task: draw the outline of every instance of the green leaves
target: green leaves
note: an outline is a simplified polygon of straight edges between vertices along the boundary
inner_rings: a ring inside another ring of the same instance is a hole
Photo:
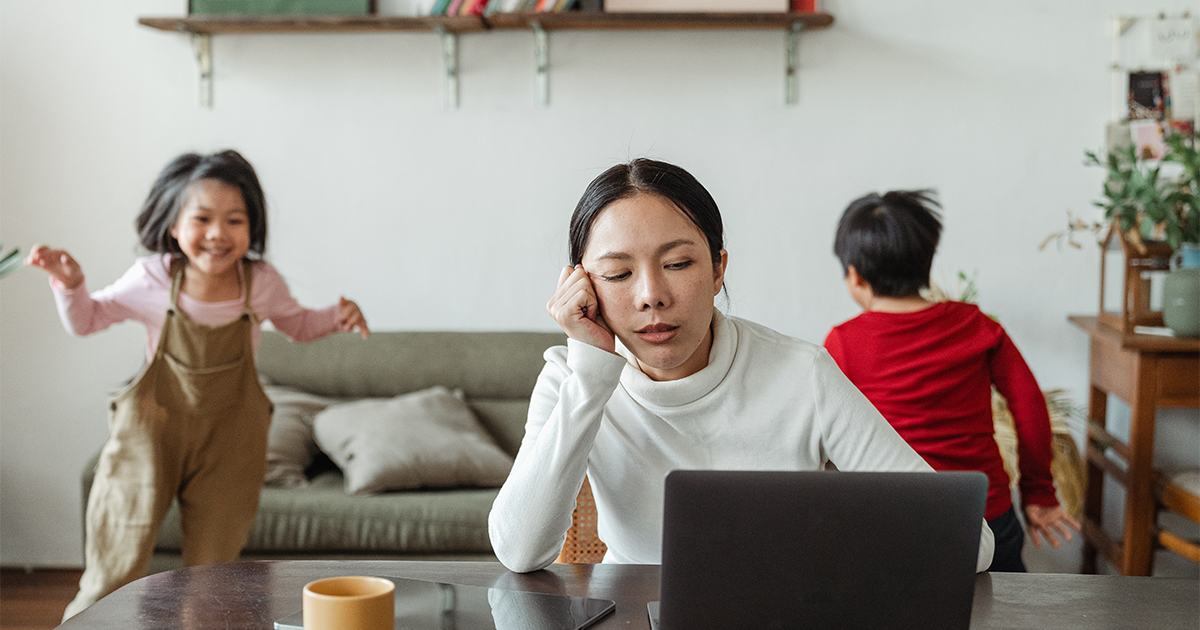
[[[1181,184],[1168,198],[1177,210],[1178,218],[1174,225],[1168,226],[1168,240],[1176,231],[1180,242],[1200,242],[1200,152],[1197,145],[1200,145],[1200,131],[1196,131],[1190,139],[1181,134],[1173,134],[1166,139],[1169,150],[1163,160],[1182,164],[1184,171]],[[1172,247],[1178,249],[1176,242],[1171,240]]]
[[[0,257],[0,278],[7,276],[14,272],[22,266],[22,261],[19,249],[15,249]],[[0,242],[0,252],[3,252],[3,246]]]
[[[1164,180],[1160,175],[1161,164],[1151,166],[1138,160],[1133,146],[1109,153],[1103,162],[1096,153],[1085,151],[1085,165],[1107,167],[1108,175],[1102,192],[1104,199],[1092,203],[1105,210],[1105,220],[1118,223],[1121,231],[1135,237],[1133,241],[1150,240],[1165,240],[1177,250],[1183,242],[1200,242],[1200,159],[1196,148],[1200,134],[1190,138],[1180,134],[1173,134],[1166,139],[1169,148],[1163,161],[1180,163],[1184,168],[1182,176],[1176,180]]]

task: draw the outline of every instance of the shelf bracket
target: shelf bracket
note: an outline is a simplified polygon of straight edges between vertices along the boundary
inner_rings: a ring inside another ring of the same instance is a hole
[[[788,106],[798,104],[799,98],[798,68],[799,64],[799,37],[804,28],[804,22],[793,22],[791,29],[787,32],[786,49],[785,92],[785,101]]]
[[[449,111],[457,110],[459,106],[459,69],[458,38],[457,34],[446,30],[442,25],[436,25],[433,30],[440,36],[442,46],[443,68],[443,80],[444,110]]]
[[[193,33],[191,37],[193,46],[197,59],[199,71],[199,101],[201,106],[208,109],[213,108],[213,73],[212,50],[212,36],[209,34]]]
[[[530,22],[534,35],[536,69],[537,99],[538,104],[544,107],[549,105],[549,57],[548,34],[537,20]]]

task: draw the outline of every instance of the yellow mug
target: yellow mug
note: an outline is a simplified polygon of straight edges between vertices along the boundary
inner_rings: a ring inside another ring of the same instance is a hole
[[[384,578],[359,576],[344,576],[320,579],[306,584],[303,590],[303,630],[394,630],[394,583]]]

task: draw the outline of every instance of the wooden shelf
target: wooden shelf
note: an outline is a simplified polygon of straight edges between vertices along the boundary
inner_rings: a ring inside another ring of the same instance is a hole
[[[200,73],[200,102],[203,107],[212,107],[212,36],[222,34],[412,32],[434,32],[441,36],[444,76],[444,99],[446,110],[456,109],[458,105],[458,35],[496,30],[530,30],[534,37],[538,102],[545,106],[549,101],[549,32],[568,30],[632,30],[653,31],[676,30],[772,30],[786,32],[785,71],[785,102],[794,105],[798,100],[798,36],[802,31],[830,27],[834,17],[826,13],[656,13],[545,12],[535,13],[497,14],[489,17],[435,16],[409,17],[371,15],[363,16],[337,16],[327,15],[279,16],[211,15],[181,17],[142,17],[139,24],[159,30],[190,35],[195,46]]]
[[[535,22],[547,30],[790,30],[796,24],[801,24],[807,29],[829,27],[833,22],[833,16],[826,13],[615,13],[593,12],[548,12],[536,13],[497,14],[483,19],[489,28],[501,29],[530,28]]]
[[[144,17],[139,19],[139,24],[161,30],[204,35],[227,34],[292,33],[326,32],[330,33],[363,32],[431,32],[440,27],[451,33],[479,32],[487,29],[482,19],[474,16],[448,17],[337,16],[231,16],[208,15],[187,17]]]
[[[179,17],[144,17],[139,19],[139,24],[160,30],[204,35],[302,32],[430,32],[440,27],[448,32],[457,33],[477,32],[492,29],[530,29],[535,22],[546,30],[787,30],[800,23],[805,29],[824,28],[833,24],[833,16],[826,13],[614,13],[592,12],[547,12],[539,13],[496,14],[486,18],[471,16],[442,17],[352,16],[274,16],[214,15]]]

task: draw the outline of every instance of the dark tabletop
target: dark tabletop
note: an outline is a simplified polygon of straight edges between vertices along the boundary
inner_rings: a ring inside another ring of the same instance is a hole
[[[272,629],[274,621],[300,609],[303,584],[318,578],[341,575],[373,575],[403,577],[450,583],[615,600],[616,612],[593,627],[603,630],[613,628],[649,628],[645,604],[659,598],[659,567],[655,565],[558,565],[530,574],[512,574],[496,563],[365,561],[261,561],[192,567],[153,575],[129,584],[65,623],[60,628],[110,628],[128,630],[143,628],[191,628]],[[1200,625],[1200,584],[1197,580],[1060,574],[994,574],[977,575],[972,630],[1044,628],[1094,630],[1140,628],[1196,630]]]

